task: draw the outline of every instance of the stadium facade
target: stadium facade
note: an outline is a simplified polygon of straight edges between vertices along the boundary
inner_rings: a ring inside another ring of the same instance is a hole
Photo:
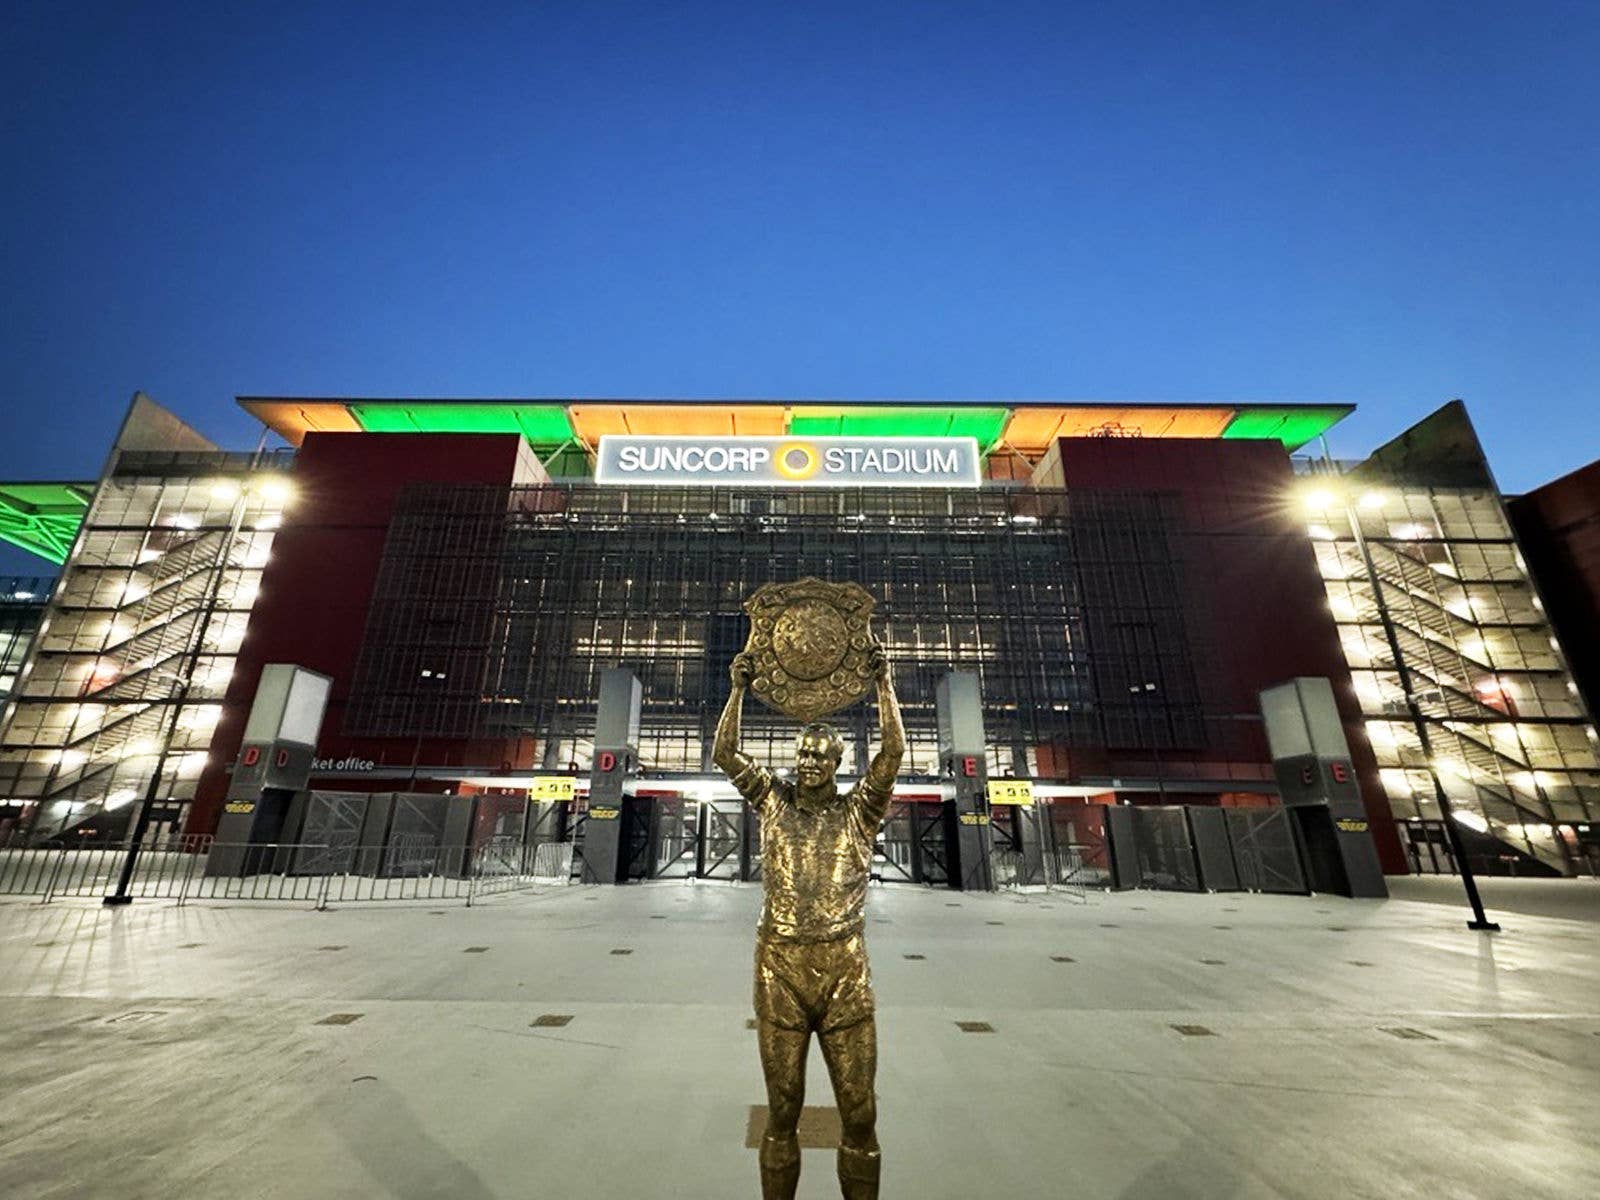
[[[1329,679],[1372,852],[1385,873],[1450,870],[1462,845],[1479,869],[1569,874],[1593,869],[1600,795],[1595,725],[1542,594],[1538,565],[1551,558],[1535,505],[1514,525],[1463,406],[1454,401],[1357,463],[1316,452],[1348,406],[994,404],[241,398],[264,428],[259,450],[222,450],[144,396],[136,396],[98,480],[0,486],[9,517],[0,534],[61,564],[54,587],[18,584],[0,608],[11,696],[0,735],[0,835],[37,843],[124,838],[141,810],[151,836],[216,832],[263,666],[294,662],[334,681],[311,768],[311,789],[328,796],[476,796],[478,826],[528,842],[582,842],[587,795],[609,747],[598,726],[605,673],[624,667],[638,682],[638,710],[623,762],[630,825],[619,877],[713,874],[750,878],[759,865],[747,814],[709,764],[712,731],[747,624],[740,601],[762,582],[808,575],[861,582],[878,598],[877,630],[896,669],[910,746],[881,861],[884,878],[948,883],[952,756],[937,697],[952,671],[976,681],[987,781],[1029,781],[1033,804],[992,806],[993,844],[1025,866],[1039,845],[1093,862],[1121,808],[1147,812],[1145,881],[1160,883],[1208,809],[1229,810],[1248,836],[1268,837],[1284,796],[1263,725],[1260,692],[1294,678]],[[752,706],[745,748],[774,762],[789,755],[792,727]],[[845,777],[863,768],[873,728],[869,709],[841,713]],[[314,815],[303,801],[274,838],[306,838]],[[1301,859],[1316,860],[1315,830],[1283,827]],[[1568,572],[1556,608],[1570,610],[1583,582]],[[1445,836],[1442,811],[1453,810],[1464,842]]]

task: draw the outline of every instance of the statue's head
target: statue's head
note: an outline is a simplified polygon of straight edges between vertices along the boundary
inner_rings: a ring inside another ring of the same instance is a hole
[[[832,780],[842,757],[843,741],[837,730],[830,724],[814,721],[803,728],[798,738],[796,750],[796,767],[798,780],[801,786],[809,789],[823,786]]]

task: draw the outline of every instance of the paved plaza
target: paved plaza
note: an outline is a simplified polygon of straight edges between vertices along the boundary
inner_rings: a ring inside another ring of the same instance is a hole
[[[579,1197],[749,1199],[759,1195],[754,1152],[745,1145],[751,1106],[764,1102],[748,999],[758,888],[705,883],[517,892],[481,904],[303,907],[145,902],[114,912],[93,903],[0,902],[0,1195],[8,1200],[368,1197],[467,1200]],[[1246,895],[980,895],[883,887],[870,893],[868,933],[879,1000],[883,1196],[897,1200],[1069,1197],[1079,1200],[1593,1197],[1600,1171],[1595,1119],[1600,1049],[1600,890],[1591,882],[1510,883],[1498,937],[1470,933],[1436,881],[1406,881],[1391,902]],[[837,1196],[831,1152],[807,1150],[801,1197]],[[819,1056],[813,1052],[809,1104],[832,1105]]]

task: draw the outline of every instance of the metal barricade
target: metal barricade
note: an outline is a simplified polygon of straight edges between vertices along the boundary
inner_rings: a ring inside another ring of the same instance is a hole
[[[297,902],[324,908],[333,903],[460,900],[470,905],[479,897],[567,881],[571,866],[572,843],[526,846],[513,836],[498,836],[476,845],[425,846],[409,838],[381,868],[350,866],[313,873],[306,868],[344,861],[346,856],[331,857],[327,843],[218,844],[209,836],[187,836],[141,847],[126,893],[136,898],[173,900],[180,904],[198,901]],[[128,845],[71,845],[41,848],[0,848],[0,894],[38,897],[44,903],[62,899],[94,899],[113,893],[128,857]]]
[[[538,845],[534,850],[532,870],[532,879],[541,884],[567,884],[571,881],[574,845],[570,842],[546,842]]]

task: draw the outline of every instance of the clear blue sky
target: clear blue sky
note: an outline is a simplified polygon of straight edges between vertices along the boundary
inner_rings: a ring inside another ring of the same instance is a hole
[[[1361,409],[1333,435],[1334,452],[1356,457],[1453,395],[1467,400],[1506,489],[1532,487],[1600,455],[1600,5],[1529,3],[733,3],[350,6],[11,3],[0,12],[0,279],[0,478],[92,476],[130,393],[140,387],[225,444],[253,444],[255,431],[231,401],[236,393],[984,398],[1355,402]]]

